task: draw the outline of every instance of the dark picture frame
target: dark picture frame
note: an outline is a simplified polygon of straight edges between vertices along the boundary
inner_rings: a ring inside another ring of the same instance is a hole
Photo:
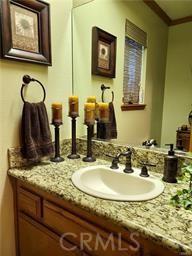
[[[6,59],[22,61],[41,64],[52,66],[51,45],[50,17],[50,5],[46,2],[39,0],[0,0],[0,43],[0,57]]]
[[[116,72],[116,46],[117,38],[113,35],[97,27],[93,27],[92,30],[92,74],[94,75],[98,75],[113,78],[115,78]]]

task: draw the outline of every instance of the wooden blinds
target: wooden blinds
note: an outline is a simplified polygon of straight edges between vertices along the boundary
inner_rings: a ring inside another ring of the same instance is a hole
[[[125,31],[125,35],[130,38],[142,45],[142,46],[147,47],[147,33],[145,32],[130,21],[128,20],[126,20]]]

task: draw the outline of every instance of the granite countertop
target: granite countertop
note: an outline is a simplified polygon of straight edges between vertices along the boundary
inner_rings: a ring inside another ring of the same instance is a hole
[[[74,172],[80,168],[92,165],[103,164],[109,166],[109,162],[99,159],[93,163],[85,163],[80,160],[70,160],[65,157],[65,161],[59,164],[47,162],[45,162],[40,165],[31,167],[9,169],[8,174],[44,190],[68,201],[96,215],[105,217],[133,232],[138,232],[145,237],[154,241],[178,252],[178,255],[192,255],[192,213],[183,209],[178,210],[170,205],[170,197],[179,189],[187,187],[187,184],[165,184],[165,192],[155,199],[144,202],[118,202],[101,199],[90,196],[82,192],[75,188],[71,181],[71,177]],[[153,173],[154,176],[161,177],[161,175],[157,173]]]

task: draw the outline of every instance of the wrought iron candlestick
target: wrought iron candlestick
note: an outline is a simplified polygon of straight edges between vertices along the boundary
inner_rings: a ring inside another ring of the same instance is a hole
[[[68,156],[69,159],[76,159],[80,158],[80,155],[77,154],[76,145],[76,117],[78,116],[70,116],[72,121],[71,120],[72,124],[72,143],[71,154],[69,155]]]
[[[96,159],[93,155],[92,150],[92,136],[94,124],[92,124],[86,123],[87,127],[87,156],[83,158],[83,161],[86,162],[92,162],[96,161]]]
[[[62,122],[58,123],[56,122],[54,122],[51,124],[55,126],[55,156],[52,158],[51,159],[52,162],[56,162],[56,163],[64,161],[64,158],[60,156],[60,125],[62,125]]]

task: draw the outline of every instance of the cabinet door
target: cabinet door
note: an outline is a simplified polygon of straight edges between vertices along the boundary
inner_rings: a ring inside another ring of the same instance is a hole
[[[61,248],[60,242],[60,238],[54,234],[52,233],[44,227],[26,216],[22,214],[20,214],[19,219],[19,236],[20,244],[19,248],[20,252],[20,256],[88,256],[88,255],[76,248],[70,243],[62,240],[62,246]],[[70,249],[75,248],[72,250]]]
[[[67,237],[70,242],[84,249],[88,254],[96,256],[140,256],[140,248],[130,240],[129,242],[123,240],[121,234],[116,234],[108,232],[93,224],[88,222],[81,218],[69,212],[64,209],[59,207],[48,201],[43,201],[43,219],[44,223],[52,230],[59,235],[66,234],[70,234]]]

